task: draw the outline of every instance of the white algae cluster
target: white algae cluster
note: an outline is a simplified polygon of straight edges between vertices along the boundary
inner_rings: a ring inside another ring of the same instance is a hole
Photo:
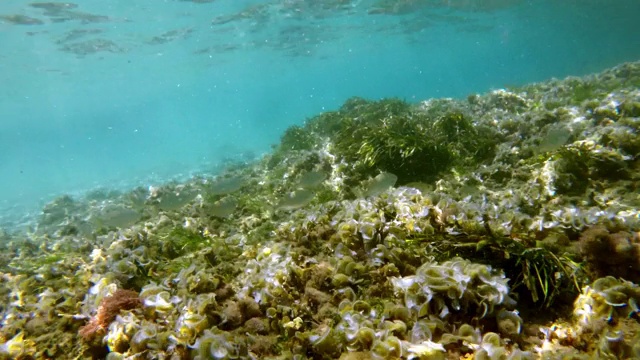
[[[39,219],[26,231],[13,230],[0,232],[0,359],[69,358],[144,359],[595,359],[640,358],[640,194],[638,187],[640,164],[640,63],[628,63],[593,76],[560,80],[472,96],[464,100],[436,99],[412,105],[392,98],[374,102],[353,98],[336,111],[325,113],[287,130],[273,153],[254,163],[234,165],[216,177],[200,176],[183,183],[136,189],[128,193],[96,192],[79,199],[63,196],[45,206]]]

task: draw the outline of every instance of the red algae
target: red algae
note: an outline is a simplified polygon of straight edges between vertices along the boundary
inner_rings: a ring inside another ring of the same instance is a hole
[[[122,310],[130,310],[141,306],[142,302],[137,292],[130,290],[118,289],[111,295],[104,298],[101,302],[96,313],[85,326],[81,327],[78,334],[86,341],[90,341],[100,334],[104,334],[109,325]]]

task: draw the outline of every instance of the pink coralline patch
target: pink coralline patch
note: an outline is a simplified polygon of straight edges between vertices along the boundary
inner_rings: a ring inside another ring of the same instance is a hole
[[[109,325],[122,310],[130,310],[141,306],[142,302],[137,292],[123,289],[118,289],[111,295],[104,298],[101,302],[96,313],[85,326],[81,327],[78,334],[87,342],[92,340],[97,336],[105,334]]]

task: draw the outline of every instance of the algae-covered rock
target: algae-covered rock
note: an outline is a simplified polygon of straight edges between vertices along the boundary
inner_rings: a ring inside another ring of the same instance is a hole
[[[480,317],[491,316],[498,306],[510,307],[514,305],[514,301],[509,296],[508,280],[499,272],[493,272],[490,266],[475,264],[463,259],[454,259],[442,263],[426,263],[416,270],[416,274],[411,276],[391,279],[394,289],[403,296],[405,306],[420,316],[431,314],[446,318],[450,313],[476,311]]]
[[[574,314],[578,318],[581,325],[588,327],[597,326],[598,321],[616,322],[620,318],[632,318],[640,313],[640,286],[631,282],[617,279],[612,276],[597,279],[592,285],[586,287],[576,301],[574,307]]]
[[[414,105],[398,99],[369,100],[352,97],[338,110],[325,112],[287,130],[272,154],[254,162],[230,167],[215,175],[202,175],[182,182],[135,189],[128,193],[97,191],[82,197],[63,196],[46,205],[31,232],[2,234],[0,269],[1,315],[0,358],[186,358],[209,359],[264,358],[280,359],[325,358],[443,359],[448,358],[507,359],[552,358],[636,358],[640,356],[638,232],[640,228],[638,185],[640,66],[637,62],[586,77],[552,81],[458,99],[431,99]],[[85,326],[117,289],[131,288],[130,306],[113,307],[81,346]],[[566,312],[574,305],[573,318]]]
[[[581,233],[579,241],[580,251],[582,255],[586,258],[592,271],[599,276],[603,276],[607,274],[637,282],[640,281],[640,236],[636,233],[623,231],[611,233],[605,226],[597,225],[586,229]],[[607,254],[607,256],[602,256],[602,254]]]

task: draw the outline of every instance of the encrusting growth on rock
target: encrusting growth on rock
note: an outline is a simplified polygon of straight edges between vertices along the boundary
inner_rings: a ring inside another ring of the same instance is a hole
[[[640,176],[640,61],[595,75],[547,82],[460,99],[432,99],[414,104],[392,99],[370,101],[354,97],[336,111],[325,112],[288,131],[273,152],[258,160],[226,165],[216,174],[201,173],[186,180],[124,192],[92,192],[78,199],[63,196],[45,205],[32,233],[0,233],[0,359],[284,359],[546,359],[640,359],[640,200],[637,189]]]
[[[119,289],[112,294],[103,299],[96,313],[85,326],[80,328],[79,333],[85,341],[90,341],[98,334],[104,334],[110,324],[120,312],[122,310],[130,310],[138,307],[142,305],[142,303],[137,292],[131,290]]]

